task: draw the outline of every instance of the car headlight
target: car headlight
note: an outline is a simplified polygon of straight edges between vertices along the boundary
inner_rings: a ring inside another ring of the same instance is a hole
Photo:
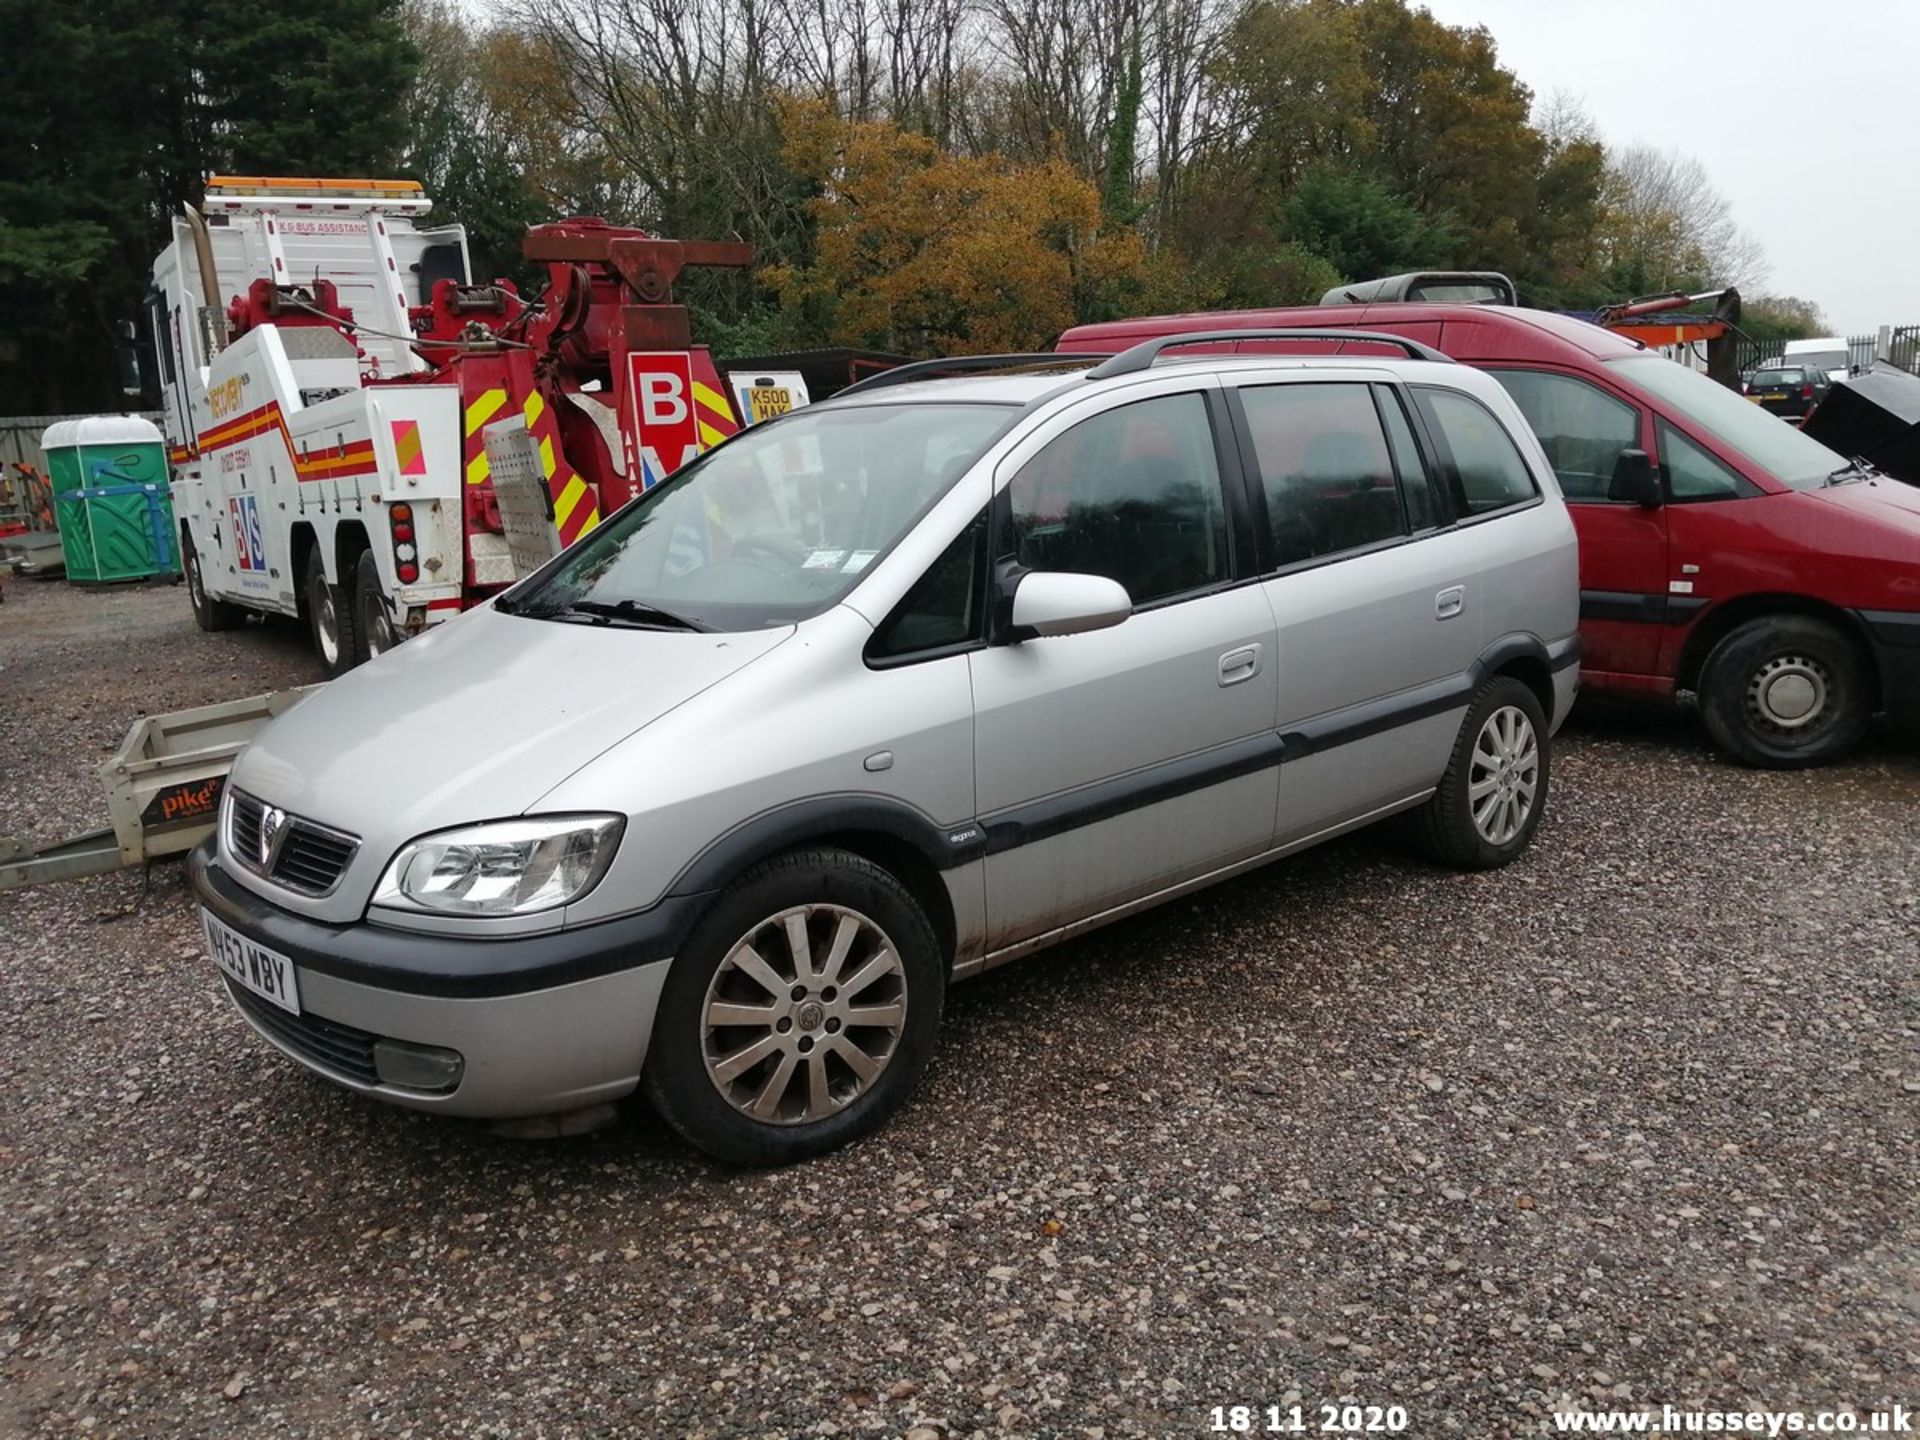
[[[423,836],[402,847],[389,865],[372,899],[375,906],[461,915],[500,916],[525,914],[565,905],[587,893],[605,873],[624,829],[624,818],[612,815],[568,815],[484,823]]]

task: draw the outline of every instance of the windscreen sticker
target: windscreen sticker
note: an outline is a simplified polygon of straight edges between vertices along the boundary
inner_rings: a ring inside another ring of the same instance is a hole
[[[803,562],[802,569],[838,569],[848,553],[843,550],[817,550],[810,553]]]
[[[857,573],[863,570],[874,559],[878,552],[873,550],[857,550],[848,555],[845,563],[841,568],[844,573]]]

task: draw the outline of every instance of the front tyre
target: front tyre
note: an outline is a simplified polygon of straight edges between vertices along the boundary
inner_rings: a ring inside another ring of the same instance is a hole
[[[789,853],[758,865],[729,887],[693,931],[669,972],[656,1017],[642,1084],[659,1114],[689,1143],[722,1161],[745,1166],[776,1166],[825,1153],[875,1130],[905,1101],[930,1056],[943,1005],[946,968],[934,931],[917,902],[889,872],[845,850],[822,848]]]
[[[1726,752],[1747,765],[1764,768],[1802,768],[1836,759],[1860,741],[1872,712],[1867,669],[1858,647],[1832,624],[1806,616],[1778,615],[1756,618],[1734,628],[1713,649],[1702,669],[1698,690],[1703,717],[1714,740]]]
[[[351,606],[343,602],[336,588],[328,583],[320,553],[315,549],[308,552],[303,586],[313,645],[330,679],[352,669],[358,658]]]
[[[1550,773],[1548,726],[1539,699],[1526,684],[1509,676],[1495,676],[1476,690],[1440,786],[1415,816],[1416,833],[1424,850],[1436,861],[1459,869],[1490,869],[1508,864],[1528,845],[1545,809]]]

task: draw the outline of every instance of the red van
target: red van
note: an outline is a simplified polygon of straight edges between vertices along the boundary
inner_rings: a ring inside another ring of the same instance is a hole
[[[1061,351],[1109,353],[1169,333],[1271,328],[1362,329],[1415,339],[1497,376],[1529,419],[1557,473],[1579,536],[1584,687],[1594,693],[1666,699],[1694,692],[1712,736],[1727,752],[1752,765],[1785,768],[1820,763],[1848,750],[1880,710],[1908,725],[1920,716],[1920,492],[1831,450],[1732,391],[1631,341],[1583,321],[1510,306],[1382,303],[1147,318],[1081,326],[1059,338]],[[1363,341],[1251,340],[1206,345],[1209,350],[1380,352]]]

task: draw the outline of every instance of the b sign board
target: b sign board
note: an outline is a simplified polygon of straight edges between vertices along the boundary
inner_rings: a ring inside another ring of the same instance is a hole
[[[629,475],[638,475],[643,489],[661,481],[700,452],[699,427],[694,405],[691,358],[686,352],[628,352],[627,363],[628,434],[638,453],[629,455]]]

